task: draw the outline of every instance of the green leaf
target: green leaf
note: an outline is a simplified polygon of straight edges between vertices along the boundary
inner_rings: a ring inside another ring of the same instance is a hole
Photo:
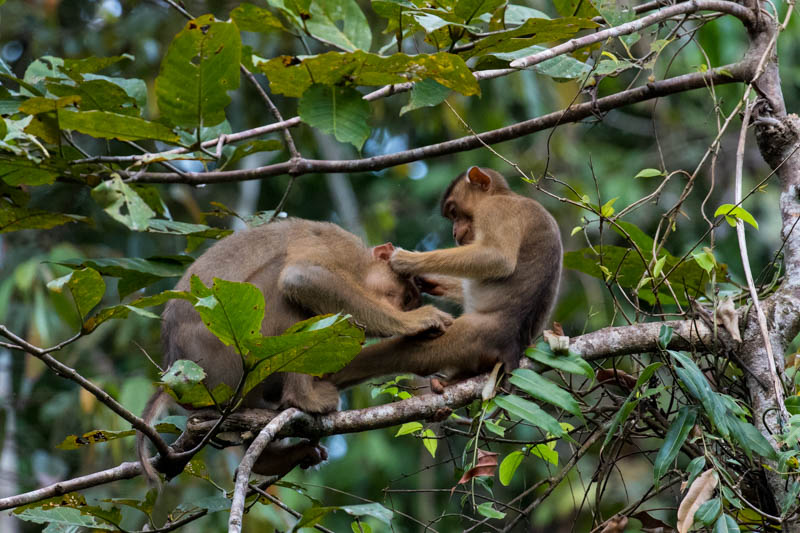
[[[694,252],[692,255],[695,260],[702,269],[706,271],[709,276],[711,275],[711,271],[718,265],[712,251],[710,248],[704,247],[703,252]]]
[[[363,517],[367,516],[373,518],[390,527],[394,513],[382,505],[377,503],[342,506],[337,508],[351,516],[359,517]]]
[[[215,239],[220,239],[232,233],[231,230],[216,228],[201,224],[196,224],[169,220],[159,219],[150,219],[146,229],[147,232],[158,233]]]
[[[796,396],[792,396],[785,398],[784,404],[788,412],[793,415],[800,415],[800,396],[794,395]]]
[[[667,256],[662,256],[662,257],[658,259],[653,267],[653,277],[656,278],[661,274],[663,268],[667,258]]]
[[[493,508],[493,504],[490,500],[481,504],[476,507],[477,512],[481,515],[488,518],[501,519],[505,517],[506,513],[501,512]]]
[[[95,430],[85,433],[81,436],[71,435],[65,438],[56,448],[64,450],[73,450],[85,446],[108,442],[109,441],[136,435],[136,430],[131,429],[122,431],[102,430]]]
[[[188,128],[213,126],[225,121],[225,109],[230,101],[227,92],[238,88],[240,76],[241,42],[236,24],[216,21],[212,15],[204,15],[187,23],[183,30],[174,38],[162,62],[155,86],[159,109],[166,118],[176,125]]]
[[[166,386],[167,391],[179,404],[196,408],[212,406],[216,404],[223,404],[231,398],[234,392],[230,387],[223,383],[217,386],[210,394],[203,382],[206,376],[205,371],[197,364],[188,360],[176,360],[162,376],[161,383]]]
[[[619,197],[614,197],[605,203],[601,208],[601,216],[607,218],[611,217],[615,211],[613,205],[618,198]]]
[[[492,420],[487,419],[483,421],[483,423],[485,428],[496,435],[503,437],[505,434],[505,429],[499,422]]]
[[[49,289],[61,294],[66,286],[72,295],[80,318],[82,319],[101,301],[105,291],[105,284],[100,274],[96,271],[90,268],[85,268],[80,270],[76,270],[64,276],[51,281],[47,285]]]
[[[83,325],[83,331],[90,332],[109,319],[124,319],[128,317],[131,312],[141,312],[144,307],[160,305],[171,299],[184,299],[194,303],[197,298],[186,292],[169,290],[158,294],[138,299],[126,304],[118,305],[103,309],[94,316],[87,319]]]
[[[433,458],[435,458],[435,454],[438,446],[438,441],[436,438],[436,434],[431,429],[427,429],[422,433],[423,437],[423,445]]]
[[[59,67],[61,71],[72,77],[77,74],[89,74],[94,73],[109,67],[121,61],[125,60],[134,61],[135,57],[129,54],[122,54],[122,55],[106,57],[96,57],[92,56],[78,59],[72,59],[68,58],[63,60],[63,65]]]
[[[364,340],[364,334],[362,330],[351,324],[347,318],[340,315],[327,315],[309,319],[295,325],[281,336],[246,339],[245,343],[250,353],[245,360],[245,367],[251,370],[246,379],[243,393],[245,394],[269,375],[275,372],[297,372],[318,375],[335,372],[341,369],[357,355]]]
[[[591,2],[584,0],[554,0],[554,5],[558,13],[563,17],[576,16],[590,19],[599,15],[599,14]]]
[[[28,229],[49,229],[56,226],[72,222],[88,222],[89,218],[79,215],[75,215],[49,212],[44,210],[10,206],[6,201],[0,200],[0,233],[4,233]]]
[[[675,371],[681,382],[693,397],[700,402],[704,410],[723,438],[728,439],[730,435],[730,421],[736,417],[727,417],[728,409],[720,398],[711,388],[703,373],[688,356],[680,352],[666,350],[680,365],[675,367]]]
[[[512,479],[516,471],[522,462],[525,456],[521,451],[514,451],[507,455],[500,464],[499,469],[499,479],[502,485],[508,486]]]
[[[260,330],[264,318],[265,302],[263,293],[256,287],[249,283],[227,281],[215,277],[210,288],[205,286],[197,276],[193,275],[190,282],[191,293],[198,298],[194,305],[206,327],[225,345],[232,346],[243,356],[248,353],[247,341],[261,337]]]
[[[665,174],[664,172],[658,169],[650,168],[645,168],[637,173],[634,177],[634,179],[643,178],[649,178],[659,176],[664,176]]]
[[[280,150],[283,146],[281,142],[272,138],[271,140],[254,140],[238,145],[231,155],[225,160],[224,166],[232,165],[241,159],[250,155],[267,151],[273,151]]]
[[[592,70],[589,65],[569,55],[562,55],[539,63],[530,68],[539,74],[544,75],[559,81],[583,78]],[[534,45],[510,52],[502,52],[488,53],[479,59],[478,68],[499,68],[506,67],[507,63],[547,50],[544,46]],[[493,59],[501,63],[493,66]]]
[[[73,529],[82,528],[110,530],[119,530],[116,526],[106,522],[102,517],[97,517],[94,511],[104,511],[98,507],[88,506],[84,496],[78,493],[69,493],[64,495],[54,497],[16,508],[13,512],[14,517],[30,522],[60,526],[66,531],[68,527]],[[118,509],[113,508],[109,511],[105,511],[106,516],[117,517]],[[120,516],[116,523],[122,521]]]
[[[353,51],[358,49],[367,51],[371,48],[372,35],[368,21],[355,0],[314,0],[310,6],[310,18],[305,21],[305,26],[309,34],[321,41],[347,51]]]
[[[359,86],[381,86],[394,83],[419,82],[429,79],[468,96],[480,93],[480,88],[474,76],[461,57],[447,53],[409,55],[398,53],[387,57],[358,50],[350,53],[330,52],[314,56],[299,58],[288,56],[280,56],[256,65],[269,78],[271,91],[288,96],[301,97],[312,84],[334,86],[348,85]],[[433,102],[437,96],[442,96],[438,103],[444,99],[444,89],[431,90],[434,86],[429,85],[423,94]]]
[[[79,97],[79,109],[84,112],[94,110],[105,111],[117,114],[138,116],[141,112],[141,108],[135,98],[128,94],[124,88],[112,82],[102,79],[95,79],[82,82],[76,85],[71,85],[60,83],[48,83],[47,88],[49,92],[61,97],[67,97],[71,95]],[[157,133],[165,135],[170,139],[174,139],[175,135],[168,129],[157,123],[149,123]],[[128,125],[136,125],[136,123],[128,123]],[[161,129],[155,128],[160,125]]]
[[[716,521],[713,528],[712,533],[740,533],[740,529],[737,524],[735,520],[730,516],[726,514],[722,514]]]
[[[399,114],[401,116],[408,112],[424,107],[430,107],[438,105],[443,102],[450,93],[450,89],[434,80],[429,78],[415,83],[412,88],[408,104],[402,107]]]
[[[410,422],[402,425],[399,429],[395,436],[396,437],[404,435],[413,433],[419,431],[423,429],[423,425],[418,422]]]
[[[686,467],[686,471],[689,475],[686,485],[690,487],[692,483],[697,477],[705,468],[706,461],[704,456],[700,456],[693,459]]]
[[[136,117],[103,111],[74,111],[59,109],[58,114],[58,120],[61,128],[67,130],[74,130],[98,138],[114,139],[126,141],[131,141],[143,139],[152,139],[175,143],[179,140],[178,136],[167,127],[161,124]]]
[[[277,29],[282,30],[284,29],[283,25],[279,19],[266,9],[261,8],[249,3],[242,3],[232,10],[230,14],[231,19],[235,22],[238,28],[243,31],[254,32],[268,33]]]
[[[113,174],[112,179],[103,182],[91,190],[91,194],[96,203],[102,208],[114,219],[131,229],[139,231],[144,230],[155,213],[133,188],[123,182],[119,175]]]
[[[573,374],[584,375],[589,379],[593,380],[595,375],[593,370],[590,364],[577,354],[571,351],[566,355],[555,355],[549,345],[545,342],[540,342],[533,346],[525,350],[525,355],[534,360],[548,366]]]
[[[359,152],[372,131],[368,123],[370,116],[370,108],[368,103],[362,99],[362,95],[356,90],[346,87],[331,87],[319,85],[315,85],[305,93],[299,103],[298,114],[305,123],[335,136],[338,141],[352,144]]]
[[[697,510],[694,516],[694,522],[703,524],[708,526],[714,523],[720,515],[722,511],[722,503],[721,498],[717,497],[703,503]]]
[[[33,186],[51,184],[62,173],[62,169],[55,165],[50,164],[46,161],[38,162],[25,159],[9,158],[0,158],[0,176],[7,184],[12,186],[23,185],[29,185]]]
[[[555,449],[554,444],[556,443],[552,442],[548,444],[537,444],[530,449],[530,455],[537,457],[554,465],[558,467],[559,457],[558,453]]]
[[[614,436],[618,428],[623,425],[633,410],[642,398],[638,396],[638,389],[650,379],[657,369],[664,365],[660,362],[656,362],[651,364],[643,370],[637,379],[637,382],[634,388],[629,394],[625,401],[613,419],[608,432],[601,448],[605,448]]]
[[[731,435],[744,449],[749,458],[753,451],[766,459],[777,460],[777,452],[769,442],[753,425],[734,416],[728,416],[728,423],[731,428]]]
[[[655,487],[658,491],[660,480],[669,468],[677,456],[688,435],[695,423],[697,412],[683,405],[680,409],[676,418],[668,430],[663,442],[654,461],[653,471]]]
[[[553,382],[541,376],[532,370],[528,369],[516,369],[509,380],[511,384],[518,387],[533,397],[556,406],[582,419],[582,414],[578,403],[571,394],[561,388]]]
[[[513,395],[505,395],[494,399],[495,403],[501,408],[506,410],[511,414],[520,418],[536,426],[558,438],[565,437],[567,440],[574,441],[563,429],[556,419],[547,413],[534,403]]]
[[[663,349],[667,348],[673,336],[673,328],[670,326],[662,325],[660,329],[658,342],[659,346]]]
[[[133,292],[165,278],[180,277],[183,273],[187,265],[194,260],[190,255],[178,256],[153,257],[148,259],[140,258],[121,258],[73,259],[59,261],[55,264],[58,264],[72,268],[88,267],[97,271],[102,275],[120,278],[118,286],[119,296],[123,298]]]
[[[714,214],[715,217],[722,215],[724,215],[727,222],[732,226],[736,226],[736,219],[742,220],[757,229],[758,229],[758,224],[752,215],[741,206],[736,206],[733,204],[722,204],[717,209]]]

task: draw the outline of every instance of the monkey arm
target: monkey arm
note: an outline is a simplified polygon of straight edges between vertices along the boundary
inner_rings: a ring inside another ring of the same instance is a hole
[[[478,313],[468,313],[456,319],[443,335],[432,339],[423,336],[394,338],[371,345],[362,350],[346,367],[326,378],[342,389],[379,376],[408,372],[423,376],[443,371],[457,375],[476,375],[490,370],[497,361],[518,362],[519,353],[504,353],[502,347],[506,344],[502,338],[505,333],[502,323],[495,316]]]
[[[323,314],[345,312],[352,315],[357,322],[365,327],[370,336],[412,335],[430,329],[444,330],[453,321],[450,315],[431,306],[426,306],[409,311],[400,311],[355,283],[348,277],[332,272],[328,269],[319,265],[305,263],[286,266],[279,277],[279,286],[282,293],[290,300],[315,314]]]
[[[502,278],[510,276],[516,268],[517,254],[517,248],[509,247],[508,251],[476,242],[455,248],[451,248],[424,252],[413,252],[397,248],[389,261],[394,271],[406,274],[439,274],[474,279],[485,279]]]
[[[462,282],[461,278],[442,275],[423,275],[415,278],[421,292],[433,295],[458,304],[463,307],[464,301],[464,296]]]

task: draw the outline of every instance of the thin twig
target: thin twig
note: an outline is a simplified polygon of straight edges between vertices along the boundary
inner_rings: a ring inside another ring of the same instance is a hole
[[[290,408],[283,411],[265,426],[248,448],[237,470],[234,493],[232,499],[228,530],[229,533],[241,533],[243,513],[249,478],[254,464],[269,443],[273,440],[280,429],[304,414],[296,408]]]

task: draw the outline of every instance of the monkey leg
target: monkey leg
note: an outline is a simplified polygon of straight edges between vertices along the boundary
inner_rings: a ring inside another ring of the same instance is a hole
[[[408,372],[423,376],[439,372],[460,376],[476,375],[488,371],[500,360],[509,364],[519,358],[518,349],[507,340],[516,335],[503,327],[506,321],[493,314],[469,313],[456,319],[450,327],[441,336],[434,338],[424,338],[419,336],[395,338],[377,343],[367,347],[343,369],[327,378],[341,389],[375,377],[391,374]]]
[[[282,408],[295,407],[307,413],[318,414],[330,413],[339,409],[339,391],[335,385],[327,381],[316,379],[310,375],[294,373],[287,373],[284,378],[281,404]]]
[[[253,472],[267,476],[276,475],[281,477],[287,474],[296,466],[306,469],[327,460],[328,454],[327,449],[316,441],[304,440],[293,444],[286,444],[282,442],[271,443],[258,458],[253,468]]]

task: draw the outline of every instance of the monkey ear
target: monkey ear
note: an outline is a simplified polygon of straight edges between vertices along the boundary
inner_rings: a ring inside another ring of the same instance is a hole
[[[470,183],[480,186],[482,190],[487,191],[492,183],[492,178],[480,168],[476,166],[468,168],[467,174],[467,178]]]
[[[373,258],[379,260],[385,261],[389,261],[395,249],[392,243],[388,242],[381,245],[376,246],[371,249]]]

